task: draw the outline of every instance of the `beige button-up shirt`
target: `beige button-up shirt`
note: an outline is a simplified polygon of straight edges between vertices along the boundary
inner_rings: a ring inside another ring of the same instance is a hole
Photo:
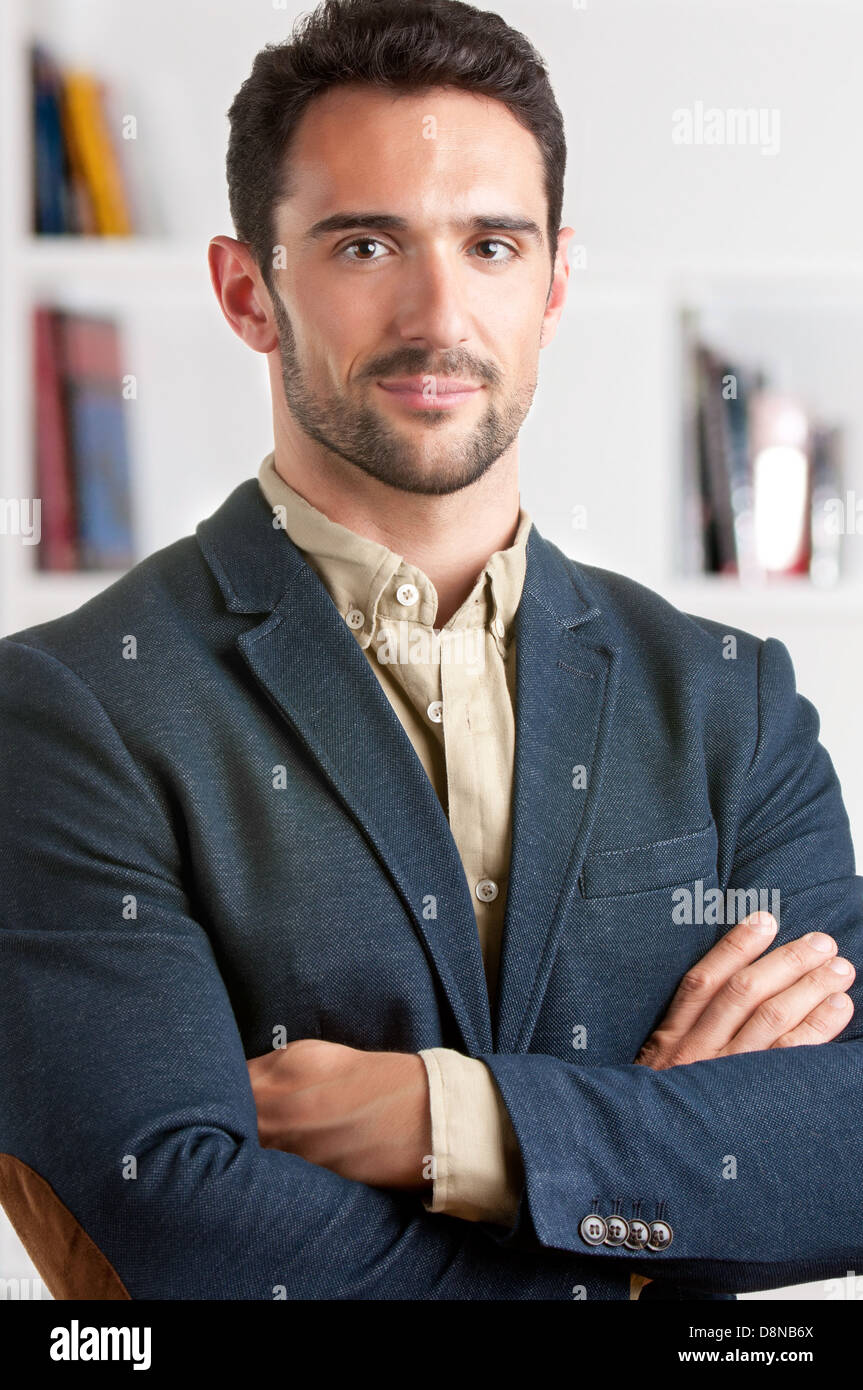
[[[361,648],[415,749],[448,818],[471,893],[490,999],[496,995],[511,849],[511,809],[515,740],[515,656],[513,630],[524,582],[530,517],[521,509],[514,544],[490,557],[467,598],[442,629],[435,628],[438,599],[429,577],[388,548],[333,521],[312,506],[279,476],[272,452],[261,462],[259,484],[279,524],[318,574]],[[429,1081],[432,1132],[433,1190],[426,1209],[467,1219],[513,1224],[525,1179],[517,1140],[493,1076],[485,1064],[446,1047],[421,1050]],[[631,1297],[645,1281],[633,1275]]]

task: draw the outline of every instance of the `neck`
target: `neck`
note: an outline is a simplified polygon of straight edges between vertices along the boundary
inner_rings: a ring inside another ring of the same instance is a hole
[[[277,433],[274,460],[276,471],[305,500],[335,522],[398,553],[429,577],[438,595],[437,627],[442,627],[466,599],[491,554],[512,544],[518,527],[519,511],[517,442],[476,483],[456,493],[442,496],[402,492],[390,487],[314,444],[311,449]]]

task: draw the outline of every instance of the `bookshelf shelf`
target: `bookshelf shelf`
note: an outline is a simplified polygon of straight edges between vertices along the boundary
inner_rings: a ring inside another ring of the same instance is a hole
[[[739,583],[736,579],[719,576],[699,576],[662,585],[659,591],[673,604],[684,611],[705,616],[729,617],[741,611],[767,619],[773,616],[798,618],[804,622],[818,622],[837,615],[863,617],[863,583],[854,580],[827,588],[819,588],[804,579],[771,582],[761,585]]]
[[[82,571],[66,573],[53,573],[35,570],[29,578],[15,610],[15,630],[54,619],[58,613],[70,611],[91,599],[122,576],[123,571]]]
[[[141,237],[126,238],[116,237],[33,236],[20,242],[14,254],[25,274],[39,276],[46,274],[109,277],[120,282],[127,273],[150,278],[168,275],[175,279],[198,276],[207,281],[206,243],[186,243],[171,238]]]

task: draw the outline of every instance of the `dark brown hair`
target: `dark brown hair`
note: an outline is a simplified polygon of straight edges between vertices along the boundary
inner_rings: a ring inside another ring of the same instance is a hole
[[[262,48],[227,113],[231,124],[226,166],[230,209],[237,237],[248,244],[267,284],[271,285],[274,203],[291,193],[287,152],[308,103],[329,89],[347,83],[361,83],[401,93],[447,85],[499,100],[537,140],[544,164],[550,256],[553,265],[561,219],[566,155],[563,121],[542,58],[526,38],[496,14],[455,0],[326,0],[296,23],[290,41]]]

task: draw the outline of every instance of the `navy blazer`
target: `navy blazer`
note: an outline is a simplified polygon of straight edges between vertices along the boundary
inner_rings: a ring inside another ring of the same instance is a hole
[[[675,922],[680,890],[780,890],[780,942],[823,927],[859,967],[863,953],[863,907],[845,809],[813,706],[797,694],[786,647],[681,612],[631,579],[571,561],[532,528],[517,627],[517,728],[512,855],[497,1009],[490,1011],[469,888],[443,810],[399,721],[326,588],[282,530],[251,477],[188,537],[155,553],[75,612],[0,641],[3,768],[0,963],[0,1150],[37,1173],[110,1262],[130,1297],[166,1299],[627,1299],[632,1271],[708,1297],[844,1274],[863,1260],[860,1185],[863,1009],[833,1043],[751,1053],[655,1071],[632,1062],[686,972],[727,929],[713,920]],[[452,1047],[489,1064],[521,1144],[527,1184],[513,1229],[425,1212],[418,1196],[365,1186],[288,1153],[260,1148],[246,1059],[269,1051],[280,1027],[286,1040],[314,1036],[372,1050]],[[666,1250],[587,1245],[581,1223],[587,1212],[631,1214],[636,1201],[649,1222],[661,1207],[675,1234]]]

